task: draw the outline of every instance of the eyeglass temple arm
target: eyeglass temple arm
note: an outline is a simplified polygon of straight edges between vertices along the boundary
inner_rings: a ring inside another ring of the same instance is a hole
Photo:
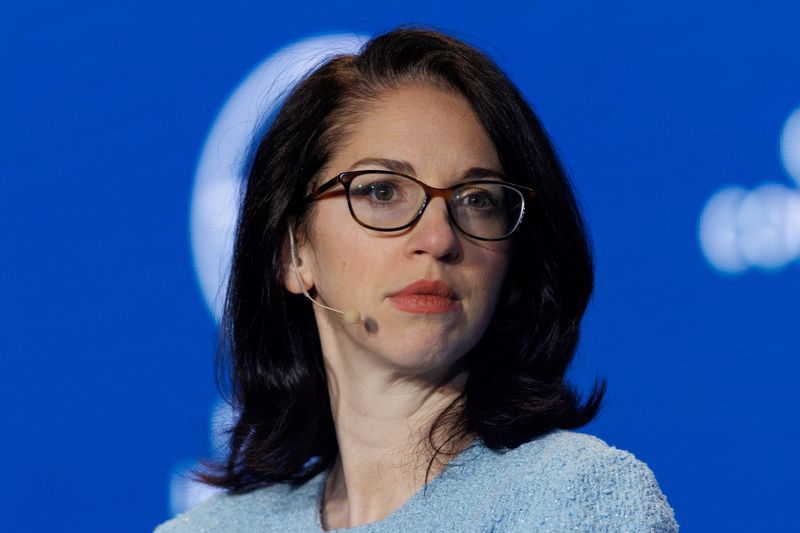
[[[340,180],[340,176],[337,176],[324,183],[318,187],[311,193],[306,196],[305,200],[310,201],[318,198],[328,190],[337,184]]]

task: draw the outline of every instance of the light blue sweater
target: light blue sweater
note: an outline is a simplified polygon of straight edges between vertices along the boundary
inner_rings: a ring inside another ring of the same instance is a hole
[[[503,453],[494,452],[478,440],[449,462],[445,469],[400,508],[381,520],[364,525],[335,531],[355,533],[412,532],[559,532],[571,531],[648,532],[675,532],[678,528],[673,512],[648,467],[627,452],[616,449],[590,435],[558,430]],[[158,527],[155,533],[219,532],[230,533],[271,532],[321,532],[320,503],[327,472],[322,472],[298,488],[280,484],[236,496],[220,494]]]

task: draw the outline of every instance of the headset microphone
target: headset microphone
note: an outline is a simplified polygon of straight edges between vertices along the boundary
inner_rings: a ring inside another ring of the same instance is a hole
[[[361,322],[361,314],[355,309],[348,309],[345,311],[338,310],[315,301],[306,290],[302,281],[297,264],[295,247],[295,243],[291,226],[289,228],[290,250],[292,266],[298,284],[304,296],[310,300],[314,304],[326,309],[342,315],[346,323],[351,324],[355,324]]]

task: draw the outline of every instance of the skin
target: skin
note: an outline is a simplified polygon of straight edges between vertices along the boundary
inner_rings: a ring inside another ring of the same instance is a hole
[[[401,232],[382,233],[359,226],[350,216],[344,195],[338,194],[315,202],[310,240],[297,246],[300,281],[317,301],[341,310],[358,309],[363,319],[359,324],[346,324],[340,315],[314,306],[326,370],[340,454],[327,479],[321,514],[325,529],[359,526],[388,516],[422,488],[431,452],[423,445],[433,419],[463,390],[466,377],[463,373],[450,378],[447,371],[480,340],[494,312],[508,266],[510,251],[509,241],[487,242],[470,239],[451,225],[443,199],[434,199],[414,226]],[[461,95],[422,84],[407,84],[386,93],[368,106],[322,172],[323,181],[345,170],[386,168],[374,163],[353,166],[363,158],[381,158],[409,162],[415,170],[407,173],[435,187],[449,187],[464,180],[465,173],[474,166],[502,172],[496,150],[468,103]],[[447,313],[422,314],[399,310],[389,296],[418,279],[444,280],[455,290],[460,306]],[[302,291],[287,259],[284,277],[286,288],[297,295]],[[469,443],[455,443],[455,452]]]

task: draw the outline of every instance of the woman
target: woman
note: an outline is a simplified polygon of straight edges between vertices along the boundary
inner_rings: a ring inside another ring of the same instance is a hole
[[[583,404],[563,379],[578,341],[579,324],[593,287],[592,263],[584,227],[567,180],[542,127],[516,88],[486,56],[456,39],[428,30],[400,29],[372,39],[358,55],[332,58],[305,78],[288,97],[255,152],[240,216],[224,321],[234,404],[240,416],[232,431],[229,461],[201,475],[205,481],[229,490],[157,529],[161,533],[189,531],[458,531],[676,531],[674,517],[650,470],[635,458],[592,437],[568,431],[586,424],[597,414],[605,384],[597,385]]]

